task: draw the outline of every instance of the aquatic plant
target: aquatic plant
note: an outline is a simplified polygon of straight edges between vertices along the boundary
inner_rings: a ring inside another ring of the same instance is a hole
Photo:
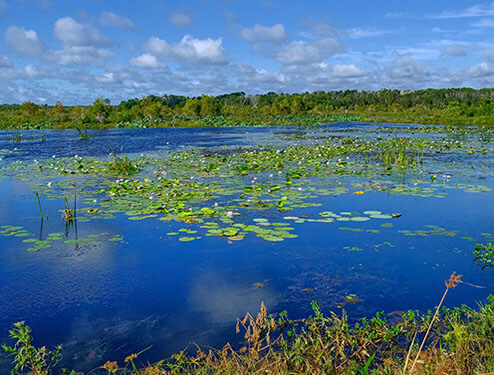
[[[219,349],[195,347],[195,351],[187,348],[166,359],[139,367],[135,360],[149,348],[127,356],[122,367],[115,361],[109,360],[89,374],[149,375],[202,374],[352,374],[419,374],[454,373],[458,374],[491,373],[494,369],[494,296],[489,296],[487,304],[480,304],[477,310],[464,306],[453,309],[443,308],[440,314],[440,304],[434,313],[421,314],[416,311],[403,312],[397,321],[391,323],[381,311],[371,318],[364,318],[353,325],[349,323],[346,313],[337,314],[333,312],[326,316],[316,302],[312,302],[313,315],[303,319],[291,320],[285,310],[277,315],[269,314],[262,302],[260,312],[255,316],[247,313],[243,319],[237,319],[236,332],[243,333],[243,343],[238,350],[228,344]],[[15,324],[14,332],[18,331],[18,325],[22,325],[24,339],[13,348],[4,350],[14,350],[16,355],[24,355],[19,360],[13,362],[18,370],[23,357],[25,367],[31,370],[31,362],[24,354],[40,352],[46,354],[43,358],[55,356],[55,361],[44,361],[37,369],[53,368],[61,356],[61,345],[54,352],[43,348],[37,349],[33,347],[29,328],[23,322]],[[461,280],[459,275],[452,274],[446,285],[446,291],[457,285]],[[416,367],[407,371],[408,360],[412,354],[420,355],[421,360],[416,362]],[[418,351],[414,344],[416,337],[423,335],[427,340]],[[33,371],[33,374],[45,375],[50,373]],[[30,348],[21,352],[20,345]],[[442,346],[436,349],[438,341]]]
[[[77,126],[74,126],[74,127],[78,134],[81,140],[86,140],[90,138],[90,135],[88,130],[86,126],[86,128],[81,128]]]
[[[494,245],[490,242],[486,245],[479,243],[477,243],[473,252],[475,256],[474,261],[482,263],[482,270],[484,270],[488,267],[494,267]]]
[[[108,169],[112,172],[119,174],[128,175],[138,172],[140,170],[136,163],[131,162],[129,158],[125,155],[124,157],[120,157],[112,153],[110,155],[112,160],[108,164]]]
[[[70,208],[68,204],[67,197],[64,197],[64,202],[65,208],[59,211],[63,212],[62,213],[62,218],[66,225],[67,226],[71,224],[72,224],[73,220],[74,220],[75,214],[74,210]]]
[[[412,364],[410,371],[412,373],[419,359],[422,350],[426,342],[428,336],[441,307],[447,294],[450,289],[454,288],[463,281],[461,279],[462,275],[457,275],[456,272],[453,272],[448,280],[445,282],[446,288],[438,306],[437,307],[424,336],[421,344],[416,355],[415,359]],[[407,372],[407,362],[405,362],[404,371]],[[411,347],[413,344],[412,340]]]
[[[13,357],[13,362],[14,367],[11,372],[13,374],[23,374],[25,369],[30,371],[34,375],[50,375],[53,369],[59,362],[62,358],[61,350],[63,345],[59,345],[53,350],[48,350],[45,346],[38,348],[32,345],[33,340],[31,333],[31,328],[23,321],[14,323],[14,328],[8,332],[11,338],[17,340],[13,346],[2,345],[3,350],[7,353],[9,357]],[[75,375],[75,371],[70,374]]]
[[[44,220],[44,216],[41,204],[40,197],[39,193],[37,192],[35,192],[35,193],[37,200],[38,205],[40,212],[41,219],[42,221]]]

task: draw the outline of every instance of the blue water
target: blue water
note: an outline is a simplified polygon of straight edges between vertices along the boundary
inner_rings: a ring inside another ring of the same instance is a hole
[[[494,292],[494,269],[482,270],[473,260],[472,252],[476,242],[491,242],[494,229],[493,192],[474,193],[444,188],[444,198],[419,197],[375,192],[358,195],[326,196],[320,207],[302,209],[309,218],[327,210],[334,212],[376,210],[402,213],[402,218],[383,221],[292,224],[299,237],[281,242],[268,242],[252,236],[236,243],[219,237],[206,237],[186,244],[165,235],[184,226],[152,219],[131,221],[121,213],[113,219],[80,223],[77,228],[79,237],[101,232],[124,237],[124,243],[103,241],[101,245],[79,246],[56,240],[50,248],[29,253],[20,238],[0,236],[0,343],[10,343],[7,331],[15,321],[25,320],[32,328],[37,346],[64,344],[64,365],[87,372],[109,360],[119,360],[152,344],[144,359],[152,361],[164,358],[192,343],[220,347],[228,341],[238,345],[242,337],[234,333],[235,319],[248,312],[257,313],[262,300],[273,314],[286,309],[292,319],[310,315],[310,302],[315,299],[325,312],[340,311],[346,295],[355,294],[362,301],[344,306],[352,321],[383,311],[388,313],[410,309],[429,310],[437,304],[444,290],[444,282],[454,270],[464,275],[464,280],[485,288],[462,285],[447,295],[446,306],[475,305]],[[0,141],[1,166],[53,157],[102,156],[123,151],[128,155],[194,147],[213,148],[224,146],[254,147],[260,144],[277,145],[315,142],[328,135],[369,137],[386,136],[386,132],[377,132],[381,126],[340,124],[316,129],[282,128],[223,128],[110,130],[92,131],[90,140],[82,142],[74,131],[43,131],[47,141],[38,141],[39,132],[27,131],[23,134],[24,142]],[[43,208],[50,216],[40,229],[39,210],[28,181],[0,175],[0,225],[21,225],[33,233],[64,232],[64,224],[59,218],[60,201],[43,200]],[[492,152],[485,155],[472,155],[469,163],[476,168],[467,176],[450,164],[463,162],[464,154],[437,158],[437,174],[453,174],[444,186],[467,183],[494,188]],[[400,230],[423,230],[426,224],[458,231],[455,236],[405,236]],[[351,232],[339,227],[378,229],[379,233]],[[283,214],[262,212],[262,216],[278,222]],[[1,355],[0,368],[6,371],[9,362]],[[393,228],[380,227],[383,222],[392,222]],[[358,247],[362,251],[349,251],[345,246]],[[75,238],[72,227],[67,238]],[[429,137],[444,137],[440,133]],[[461,238],[472,237],[475,242]]]

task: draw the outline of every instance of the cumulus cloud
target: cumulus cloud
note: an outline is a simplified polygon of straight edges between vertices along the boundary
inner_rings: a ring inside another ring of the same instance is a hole
[[[12,67],[12,63],[10,59],[6,56],[0,55],[0,68],[7,68]]]
[[[237,76],[240,81],[244,83],[248,82],[250,84],[254,83],[275,84],[283,84],[288,81],[287,77],[281,72],[274,72],[268,71],[264,69],[257,69],[248,64],[241,64],[236,67]]]
[[[355,65],[351,64],[347,65],[335,65],[333,68],[334,76],[338,78],[353,78],[362,77],[366,75],[367,73],[365,70]]]
[[[38,37],[37,33],[33,30],[26,30],[25,28],[14,26],[9,26],[4,35],[5,40],[9,45],[18,55],[26,57],[39,57],[47,50],[47,46]]]
[[[145,53],[140,56],[132,58],[131,58],[130,63],[133,67],[134,66],[138,68],[151,69],[157,69],[161,67],[162,67],[162,65],[155,56],[147,53]]]
[[[171,22],[178,27],[186,27],[190,25],[192,21],[190,17],[186,14],[184,13],[176,12],[171,14],[170,19]]]
[[[459,44],[453,44],[448,46],[441,52],[441,56],[445,56],[458,57],[466,56],[468,54],[464,46],[463,46]]]
[[[485,61],[494,63],[494,49],[487,49],[489,50],[485,50],[483,54],[483,58]]]
[[[106,73],[99,75],[98,74],[95,78],[96,82],[101,83],[109,84],[112,83],[116,83],[119,81],[116,74],[113,72],[108,72],[110,73]]]
[[[134,30],[136,27],[132,20],[126,17],[120,16],[112,12],[103,11],[100,16],[100,24],[102,25],[125,30]]]
[[[322,60],[326,57],[334,55],[342,50],[339,41],[335,38],[326,38],[321,40],[311,41],[293,41],[283,47],[276,55],[277,60],[283,64],[288,65],[304,64],[314,62],[318,62]]]
[[[48,60],[64,66],[73,65],[103,65],[105,61],[116,56],[113,52],[103,49],[90,46],[65,46],[60,50],[56,51],[47,56]]]
[[[24,67],[24,71],[25,75],[29,78],[38,78],[41,74],[40,70],[35,66],[31,64],[29,64]]]
[[[371,73],[360,67],[353,64],[338,64],[333,66],[325,62],[321,62],[296,66],[287,66],[284,70],[284,72],[292,83],[291,91],[308,91],[343,89],[359,89],[370,88],[373,83]]]
[[[383,82],[391,86],[403,88],[402,89],[428,86],[427,81],[429,81],[433,74],[426,66],[419,62],[408,56],[403,56],[397,58],[392,64],[384,69],[383,76]]]
[[[465,71],[465,73],[468,77],[475,78],[485,78],[490,76],[494,76],[494,64],[490,64],[486,62],[481,63],[473,66],[469,68]]]
[[[71,17],[64,17],[57,20],[54,26],[54,36],[61,41],[64,45],[75,46],[107,46],[113,44],[110,40],[102,35],[94,26],[87,24],[83,24],[76,21]]]
[[[245,28],[241,30],[240,35],[241,38],[252,43],[280,42],[284,41],[288,37],[286,30],[282,24],[277,24],[270,27],[257,24],[250,28]]]
[[[342,51],[339,39],[341,31],[335,28],[329,23],[322,23],[309,18],[301,21],[312,31],[300,33],[301,38],[298,40],[288,40],[289,35],[282,24],[278,24],[271,26],[265,26],[257,24],[250,28],[245,28],[241,30],[239,36],[253,45],[255,51],[259,52],[265,56],[276,60],[285,66],[292,65],[296,65],[319,62]]]
[[[170,44],[159,38],[153,37],[146,43],[144,47],[146,51],[152,54],[179,61],[188,62],[204,62],[216,64],[225,63],[228,61],[226,51],[222,45],[222,39],[221,37],[215,40],[210,38],[204,39],[196,39],[189,35],[185,35],[179,43],[174,44]]]
[[[461,76],[463,78],[463,82],[467,81],[471,86],[480,88],[491,87],[494,85],[494,64],[487,62],[483,62],[457,72],[456,73],[457,76]]]

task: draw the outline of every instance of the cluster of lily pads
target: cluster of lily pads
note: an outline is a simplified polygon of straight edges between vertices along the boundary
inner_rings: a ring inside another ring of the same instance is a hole
[[[7,237],[18,237],[25,238],[22,242],[32,245],[26,250],[31,251],[39,251],[40,249],[49,248],[52,246],[54,241],[64,240],[63,242],[67,244],[75,244],[81,246],[95,246],[100,244],[104,241],[117,242],[123,242],[124,240],[122,236],[118,235],[111,235],[105,232],[98,234],[91,234],[84,237],[71,239],[67,238],[67,233],[58,232],[50,233],[43,239],[37,237],[22,226],[8,225],[0,226],[0,236]]]
[[[328,197],[346,194],[359,195],[384,192],[394,195],[410,195],[422,197],[444,197],[447,189],[454,188],[473,193],[491,192],[487,186],[451,182],[451,175],[443,173],[439,179],[435,170],[434,155],[459,152],[466,144],[451,138],[430,139],[413,136],[369,139],[328,135],[312,144],[289,143],[285,146],[227,147],[208,149],[191,148],[187,150],[145,154],[133,157],[112,155],[108,159],[88,157],[56,158],[31,162],[15,162],[0,168],[0,176],[12,176],[29,182],[33,190],[46,199],[61,200],[72,194],[76,182],[79,196],[83,198],[83,206],[77,209],[77,222],[84,222],[99,219],[111,219],[123,213],[131,220],[157,219],[167,222],[186,223],[187,227],[168,233],[167,238],[177,237],[180,241],[190,241],[209,236],[224,237],[237,242],[250,234],[268,241],[278,241],[297,237],[291,224],[318,222],[362,222],[374,219],[396,219],[400,214],[369,210],[362,213],[322,211],[316,218],[305,215],[301,209],[320,206]],[[449,233],[441,228],[430,228],[426,231],[403,231],[408,235],[430,235]],[[47,246],[49,240],[30,241],[37,247]],[[340,227],[341,230],[359,231],[359,228]],[[455,171],[463,167],[458,164],[450,167]],[[286,215],[293,210],[298,215]],[[375,233],[376,229],[366,229]]]

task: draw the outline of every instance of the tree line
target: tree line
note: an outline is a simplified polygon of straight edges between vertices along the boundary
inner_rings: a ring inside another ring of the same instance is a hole
[[[126,100],[117,105],[111,105],[109,100],[104,98],[96,98],[91,106],[64,106],[60,101],[52,106],[25,102],[21,104],[0,104],[0,128],[34,128],[113,127],[125,124],[130,125],[145,122],[154,126],[163,126],[184,125],[200,121],[201,126],[209,123],[203,119],[252,120],[279,116],[322,116],[334,114],[350,114],[367,117],[431,116],[456,119],[481,118],[484,123],[492,124],[494,117],[494,89],[451,88],[453,89],[399,90],[360,91],[353,90],[288,94],[270,92],[258,95],[246,95],[244,91],[216,96],[204,95],[197,97],[170,95],[158,96],[154,95]]]

